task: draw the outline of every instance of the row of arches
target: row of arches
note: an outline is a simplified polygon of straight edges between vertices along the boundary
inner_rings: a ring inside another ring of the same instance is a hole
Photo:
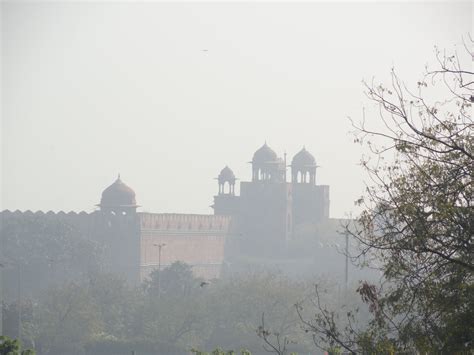
[[[253,169],[252,181],[271,182],[285,182],[286,180],[285,171],[276,170],[274,169],[270,170],[262,168]],[[304,169],[306,170],[298,169],[292,169],[291,182],[298,184],[305,184],[316,185],[316,168],[313,169]],[[235,178],[230,179],[226,179],[218,178],[218,195],[235,195]]]
[[[235,195],[235,182],[230,182],[228,181],[220,182],[220,180],[218,185],[219,187],[219,195],[226,194],[231,195]]]
[[[312,170],[314,171],[304,170],[297,170],[292,172],[292,182],[295,183],[310,184],[315,185],[316,183],[316,169]]]

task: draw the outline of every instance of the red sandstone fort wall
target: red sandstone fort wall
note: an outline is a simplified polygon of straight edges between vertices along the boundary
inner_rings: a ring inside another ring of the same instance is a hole
[[[23,211],[17,210],[13,211],[7,210],[0,211],[0,223],[2,226],[8,223],[20,223],[30,221],[54,221],[58,223],[66,223],[79,229],[83,233],[88,234],[92,227],[91,220],[91,214],[83,211],[79,212],[67,212],[61,211],[57,212],[49,211],[48,212],[38,211],[34,212],[30,210]]]
[[[177,261],[182,261],[193,266],[193,270],[196,276],[210,279],[218,277],[224,260],[224,246],[230,223],[230,217],[226,216],[178,214],[160,214],[140,213],[141,245],[141,279],[146,278],[150,272],[157,268],[159,263],[159,244],[165,244],[161,250],[161,268],[166,267]]]
[[[107,243],[111,243],[107,249],[110,251],[115,250],[112,246],[123,249],[125,256],[113,251],[112,259],[124,259],[123,262],[134,261],[133,250],[124,241],[136,241],[139,254],[140,261],[136,260],[137,272],[139,267],[141,280],[147,277],[150,272],[158,267],[158,244],[167,244],[162,248],[161,263],[162,267],[166,267],[176,261],[182,261],[193,266],[193,270],[196,276],[208,279],[219,277],[224,258],[224,246],[232,217],[209,215],[138,213],[138,235],[129,230],[119,226],[119,230],[126,234],[130,232],[130,235],[119,235],[110,225],[99,233],[98,229],[105,226],[98,221],[106,222],[105,216],[98,212],[89,213],[83,212],[51,212],[13,211],[5,210],[0,213],[0,227],[10,223],[22,223],[30,220],[43,221],[50,220],[56,223],[65,223],[75,227],[85,235],[91,238],[99,238]],[[104,238],[103,233],[109,234]]]

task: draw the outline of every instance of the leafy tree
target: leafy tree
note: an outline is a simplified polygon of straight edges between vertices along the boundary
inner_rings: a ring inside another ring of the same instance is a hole
[[[144,297],[143,302],[137,313],[133,324],[138,333],[147,339],[155,339],[166,344],[176,344],[184,347],[190,344],[200,343],[199,339],[205,334],[206,324],[206,310],[203,295],[207,284],[201,279],[194,276],[190,265],[179,261],[162,270],[154,270],[150,275],[149,279],[144,282]]]
[[[271,330],[264,325],[265,331],[270,331],[269,337],[274,340],[276,333],[281,341],[288,341],[287,347],[291,350],[309,349],[310,345],[300,331],[298,316],[293,305],[308,290],[305,283],[291,280],[281,274],[257,270],[253,272],[234,275],[210,285],[209,295],[206,299],[209,334],[204,347],[212,348],[218,345],[230,349],[239,348],[243,344],[254,353],[263,348],[265,341],[260,331],[262,324],[262,313],[265,313],[265,322],[271,326]]]
[[[156,269],[150,273],[149,279],[144,283],[144,287],[147,293],[151,296],[175,297],[187,296],[198,289],[203,281],[202,279],[196,278],[193,274],[192,267],[184,262],[176,261],[168,267],[162,270]]]
[[[90,300],[96,308],[99,316],[101,325],[99,335],[95,338],[111,338],[125,339],[134,336],[134,331],[131,326],[133,315],[139,305],[142,294],[139,290],[131,287],[127,284],[126,280],[112,274],[101,274],[97,273],[90,276],[88,281],[83,284],[90,296]]]
[[[200,279],[192,277],[189,266],[175,265],[175,267],[162,270],[163,274],[170,270],[170,278],[163,278],[163,293],[157,298],[156,288],[132,288],[113,275],[95,274],[80,282],[72,282],[53,288],[43,297],[32,304],[32,310],[28,312],[28,338],[26,331],[22,332],[23,339],[30,339],[39,354],[61,355],[66,354],[129,354],[133,351],[142,354],[182,354],[191,348],[215,349],[218,345],[226,349],[240,349],[243,345],[254,353],[262,353],[262,342],[257,333],[261,320],[261,314],[265,311],[265,318],[271,326],[270,335],[272,340],[276,333],[281,340],[289,340],[286,347],[304,354],[311,347],[301,333],[293,303],[306,291],[306,283],[293,281],[280,274],[265,272],[246,273],[204,283]],[[13,319],[16,310],[12,308]]]
[[[19,341],[15,339],[10,339],[9,337],[0,335],[0,355],[35,355],[35,353],[32,349],[21,350],[21,346]]]
[[[97,335],[103,329],[103,325],[99,308],[95,302],[87,286],[83,284],[73,283],[69,283],[63,287],[52,289],[37,307],[36,316],[36,346],[38,351],[42,354],[73,354],[80,353],[82,348],[85,343]]]
[[[35,341],[34,343],[35,333],[34,308],[34,304],[27,300],[22,300],[21,305],[21,312],[19,314],[19,305],[18,301],[13,303],[3,303],[3,335],[8,336],[11,338],[15,338],[25,346],[35,348]],[[19,320],[19,315],[21,314],[21,334],[19,334],[20,327]]]
[[[214,350],[210,352],[204,352],[193,348],[192,350],[191,348],[191,353],[197,355],[239,355],[237,354],[244,355],[251,355],[251,351],[250,353],[249,351],[244,349],[240,350],[240,352],[236,352],[232,350],[222,350],[221,348],[217,348]]]
[[[470,351],[474,346],[474,268],[473,247],[474,225],[474,127],[471,114],[474,84],[474,72],[465,68],[462,53],[449,56],[436,51],[439,69],[428,71],[422,79],[417,81],[415,90],[410,90],[392,70],[390,86],[366,84],[368,98],[378,105],[384,130],[371,129],[363,122],[356,126],[356,141],[367,146],[371,154],[361,162],[371,179],[365,195],[358,202],[364,209],[355,223],[347,225],[346,232],[359,242],[360,252],[355,258],[363,258],[382,271],[384,278],[380,286],[362,282],[357,290],[373,316],[369,326],[363,330],[354,329],[353,314],[347,314],[345,327],[339,328],[335,321],[335,313],[319,305],[316,317],[311,320],[303,319],[306,328],[327,344],[350,352],[381,353],[405,352],[450,353]]]

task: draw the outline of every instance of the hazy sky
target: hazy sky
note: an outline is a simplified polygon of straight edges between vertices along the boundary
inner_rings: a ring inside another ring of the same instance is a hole
[[[103,190],[121,173],[122,179],[135,190],[142,211],[159,212],[211,213],[212,196],[217,192],[217,182],[213,179],[225,165],[229,165],[241,180],[250,180],[252,154],[266,141],[281,157],[286,150],[289,160],[303,145],[314,154],[319,165],[317,183],[330,185],[331,217],[341,217],[353,209],[353,201],[362,193],[364,175],[357,165],[362,150],[352,143],[348,116],[359,119],[364,105],[368,104],[362,93],[361,79],[387,79],[392,65],[409,84],[420,78],[425,64],[434,62],[433,45],[452,50],[472,28],[472,4],[450,1],[443,3],[239,3],[125,3],[63,2],[41,3],[2,2],[2,209],[41,210],[93,210]]]

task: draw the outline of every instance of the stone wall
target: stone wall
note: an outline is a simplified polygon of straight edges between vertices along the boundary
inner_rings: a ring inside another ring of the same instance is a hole
[[[96,240],[93,213],[79,212],[70,212],[16,211],[3,210],[0,214],[0,262],[3,266],[0,270],[2,274],[2,282],[3,290],[0,290],[0,296],[4,298],[6,302],[12,302],[18,298],[19,283],[21,283],[21,294],[26,298],[37,296],[41,292],[47,287],[68,281],[77,279],[88,273],[93,268],[98,267],[98,263],[93,263]]]
[[[48,231],[37,231],[39,225],[44,225],[47,220],[52,231],[61,226],[70,227],[88,239],[93,240],[105,246],[101,261],[104,266],[104,270],[123,276],[132,283],[136,284],[142,280],[154,269],[158,267],[158,244],[167,244],[162,249],[161,266],[165,267],[176,261],[182,261],[193,266],[196,276],[208,279],[219,277],[221,268],[224,261],[224,247],[230,224],[231,218],[226,216],[183,214],[163,214],[141,213],[134,215],[118,216],[97,211],[91,213],[81,212],[46,212],[18,211],[12,212],[7,210],[0,213],[0,226],[3,232],[12,233],[17,233],[17,229],[32,236],[38,234],[39,238],[46,238]],[[48,264],[48,259],[55,260],[56,266],[61,267],[57,260],[62,259],[61,255],[48,255],[43,263]],[[1,256],[3,244],[9,234],[5,234],[0,237],[0,261],[6,258]],[[25,226],[29,226],[30,230],[25,231]],[[36,240],[40,245],[42,240]],[[31,250],[32,254],[38,254]]]
[[[224,258],[224,247],[230,224],[231,218],[226,216],[183,214],[161,214],[139,213],[141,236],[141,280],[145,279],[151,271],[158,268],[159,260],[159,244],[165,244],[161,249],[161,268],[171,265],[174,261],[182,261],[193,266],[193,270],[196,276],[210,279],[219,277]]]

